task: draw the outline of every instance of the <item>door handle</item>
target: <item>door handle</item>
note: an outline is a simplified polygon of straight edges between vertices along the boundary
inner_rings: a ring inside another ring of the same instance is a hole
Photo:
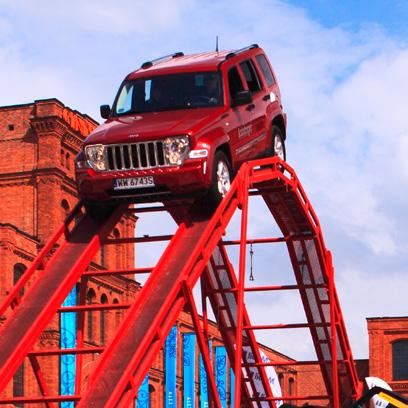
[[[250,104],[246,107],[246,110],[251,111],[255,108],[255,104],[252,103]]]
[[[266,101],[270,100],[271,99],[270,94],[267,94],[263,96],[263,100]]]

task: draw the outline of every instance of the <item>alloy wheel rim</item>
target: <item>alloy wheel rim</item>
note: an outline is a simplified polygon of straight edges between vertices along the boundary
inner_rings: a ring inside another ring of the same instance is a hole
[[[274,148],[275,156],[277,156],[283,160],[285,160],[283,144],[282,140],[280,136],[276,135],[274,139]]]
[[[218,192],[224,197],[227,192],[229,191],[231,183],[230,179],[230,175],[228,167],[224,161],[220,161],[217,166],[217,182]]]

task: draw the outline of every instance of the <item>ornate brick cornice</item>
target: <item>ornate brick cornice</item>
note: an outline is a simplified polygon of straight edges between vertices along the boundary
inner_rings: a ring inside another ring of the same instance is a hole
[[[70,148],[77,153],[80,149],[84,139],[83,137],[80,137],[69,132],[67,132],[63,135],[62,142],[62,143],[69,147]]]
[[[31,127],[35,130],[37,134],[46,133],[57,133],[60,137],[66,130],[66,126],[63,121],[59,117],[55,116],[43,118],[35,118],[31,120]]]
[[[28,261],[32,262],[35,258],[35,256],[21,250],[17,249],[16,249],[12,252],[16,255]]]

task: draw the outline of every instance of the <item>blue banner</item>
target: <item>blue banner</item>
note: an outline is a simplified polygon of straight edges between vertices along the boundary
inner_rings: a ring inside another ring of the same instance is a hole
[[[224,408],[226,408],[227,404],[226,391],[226,377],[227,369],[226,371],[227,362],[226,349],[222,346],[216,347],[215,352],[215,362],[216,368],[215,366],[216,371],[215,373],[217,390],[220,398],[221,406]]]
[[[60,360],[60,383],[61,395],[74,395],[75,389],[76,360],[75,355],[70,354],[68,355],[61,355]],[[76,347],[76,312],[70,312],[68,313],[62,313],[60,320],[60,345],[61,349],[74,348]],[[74,287],[64,302],[62,306],[76,306],[76,287]],[[74,402],[61,402],[61,408],[74,408]]]
[[[184,388],[183,405],[184,408],[195,408],[195,363],[196,341],[196,335],[193,333],[185,333],[183,336],[183,381],[184,383],[183,390]]]
[[[230,368],[230,400],[231,402],[230,407],[233,408],[234,408],[234,400],[235,382],[235,377],[234,372],[232,368]]]
[[[139,408],[149,408],[149,391],[148,376],[147,374],[144,380],[139,388],[137,396],[136,407]]]
[[[171,330],[166,340],[165,347],[165,408],[177,408],[176,378],[177,346],[177,326],[175,325]]]
[[[205,368],[203,360],[201,353],[200,352],[199,360],[199,364],[200,384],[200,408],[209,408],[208,389],[207,374]],[[212,352],[212,343],[213,342],[209,341],[208,345],[210,357],[211,360]]]

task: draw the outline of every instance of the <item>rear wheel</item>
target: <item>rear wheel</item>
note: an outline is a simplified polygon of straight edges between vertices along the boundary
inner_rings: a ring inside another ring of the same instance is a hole
[[[232,179],[232,175],[231,166],[228,159],[222,151],[218,151],[215,153],[212,171],[212,179],[210,188],[204,198],[203,203],[206,209],[213,211],[217,208],[223,197],[226,195],[230,188]]]
[[[277,156],[283,160],[284,161],[286,161],[286,155],[285,142],[281,131],[279,127],[273,125],[272,130],[272,156]]]

